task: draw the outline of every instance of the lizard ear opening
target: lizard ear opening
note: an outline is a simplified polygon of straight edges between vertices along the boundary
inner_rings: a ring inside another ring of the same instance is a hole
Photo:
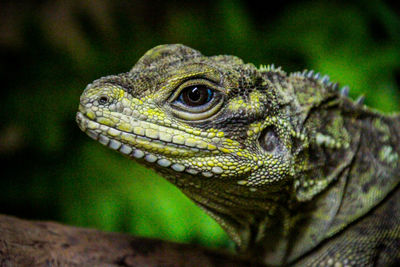
[[[273,154],[278,154],[287,153],[287,148],[279,137],[278,133],[275,130],[273,126],[267,126],[262,132],[259,138],[259,143],[262,148],[263,148],[265,152]]]

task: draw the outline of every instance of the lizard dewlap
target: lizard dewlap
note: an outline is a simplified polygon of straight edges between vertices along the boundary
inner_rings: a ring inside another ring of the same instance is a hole
[[[160,45],[148,51],[129,72],[103,77],[88,85],[81,96],[77,120],[79,127],[93,139],[153,169],[180,189],[219,223],[237,245],[239,252],[252,258],[270,265],[319,266],[386,266],[400,261],[400,115],[385,115],[364,106],[360,97],[356,102],[348,98],[348,87],[339,88],[338,84],[330,82],[328,77],[309,71],[288,74],[272,65],[258,68],[233,56],[204,56],[199,52],[183,45]]]

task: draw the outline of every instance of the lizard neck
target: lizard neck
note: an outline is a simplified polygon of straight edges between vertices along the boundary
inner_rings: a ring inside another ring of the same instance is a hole
[[[264,262],[271,263],[289,263],[305,254],[326,239],[331,237],[342,231],[350,224],[361,218],[376,206],[380,204],[389,193],[400,183],[400,116],[385,116],[365,108],[358,106],[347,100],[345,100],[336,107],[332,107],[328,112],[324,111],[326,124],[319,124],[332,129],[321,128],[316,130],[334,138],[343,137],[343,132],[347,132],[350,138],[349,146],[338,149],[310,145],[309,149],[303,153],[317,155],[316,160],[307,163],[314,168],[304,168],[304,172],[296,180],[306,183],[296,188],[300,200],[290,209],[286,224],[290,225],[290,229],[275,246],[286,252],[282,253],[277,250],[264,249]],[[329,122],[338,123],[334,120],[341,121],[340,126],[342,133],[334,137],[333,133],[341,132]],[[316,184],[321,181],[327,184],[322,190]],[[309,121],[314,124],[315,118]],[[263,242],[268,244],[268,238]],[[318,114],[310,116],[322,116]]]
[[[181,183],[184,187],[180,188],[183,192],[205,211],[210,216],[218,222],[236,244],[239,251],[243,252],[247,251],[255,244],[257,244],[264,239],[269,229],[278,227],[275,225],[277,221],[276,218],[283,217],[288,214],[286,201],[289,197],[289,192],[282,192],[283,185],[276,186],[276,190],[272,189],[268,191],[263,190],[251,191],[235,184],[227,185],[225,181],[204,182],[204,178],[197,181],[191,180],[193,186],[188,187],[186,183]]]
[[[349,167],[346,177],[346,181],[342,190],[345,196],[342,200],[334,219],[331,223],[329,232],[327,232],[327,236],[332,236],[344,228],[350,223],[363,216],[382,201],[400,182],[400,116],[384,116],[378,113],[368,110],[364,110],[355,118],[360,129],[359,145],[352,163]],[[354,122],[354,118],[347,120]]]

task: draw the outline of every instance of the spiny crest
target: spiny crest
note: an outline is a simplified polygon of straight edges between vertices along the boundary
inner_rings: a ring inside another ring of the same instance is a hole
[[[365,100],[365,96],[364,95],[360,95],[355,101],[355,103],[359,105],[363,105]]]
[[[318,72],[315,73],[313,70],[304,70],[301,74],[301,76],[316,80],[322,84],[328,87],[332,87],[332,89],[337,89],[337,84],[335,83],[330,82],[330,79],[328,75],[323,75],[323,76]]]
[[[280,72],[282,71],[281,67],[275,67],[275,65],[274,64],[264,65],[261,64],[259,68],[259,71],[262,72]]]
[[[311,79],[313,79],[317,81],[323,85],[334,90],[335,91],[339,91],[341,96],[345,97],[349,97],[350,88],[347,84],[339,89],[339,84],[335,82],[335,83],[330,81],[330,79],[328,75],[322,75],[318,72],[314,72],[314,70],[307,70],[307,69],[302,72],[297,72],[291,73],[292,78],[293,77],[305,77]],[[364,104],[365,96],[361,94],[354,102],[358,105],[362,105]]]

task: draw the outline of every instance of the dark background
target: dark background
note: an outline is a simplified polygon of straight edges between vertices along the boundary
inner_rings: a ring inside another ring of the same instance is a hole
[[[202,51],[204,55],[233,54],[257,65],[274,63],[289,72],[305,69],[314,69],[351,88],[351,98],[365,93],[367,105],[387,112],[400,111],[400,11],[388,2],[374,1],[279,1],[269,5],[266,1],[204,1],[194,2],[172,1],[76,1],[2,1],[0,5],[0,68],[1,85],[0,124],[0,158],[1,162],[0,195],[0,213],[36,220],[53,220],[67,224],[123,232],[184,242],[195,242],[210,246],[228,246],[228,239],[216,223],[205,215],[176,189],[154,173],[89,139],[76,125],[75,116],[80,94],[87,84],[101,76],[128,71],[141,55],[154,46],[166,43],[182,43]]]

